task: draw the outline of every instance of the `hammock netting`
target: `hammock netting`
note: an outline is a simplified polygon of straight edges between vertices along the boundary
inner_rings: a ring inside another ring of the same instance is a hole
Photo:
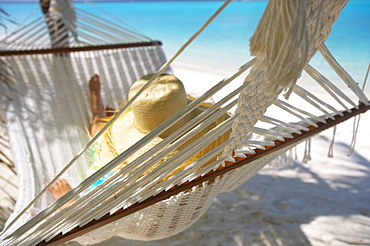
[[[125,151],[105,160],[103,167],[92,174],[88,173],[92,148],[94,143],[135,99],[130,100],[122,108],[122,102],[127,100],[127,92],[134,81],[146,74],[154,73],[171,72],[160,43],[80,10],[73,11],[67,3],[54,12],[37,19],[3,40],[1,58],[1,105],[5,111],[12,153],[19,177],[19,195],[15,210],[1,236],[1,245],[35,245],[53,240],[63,234],[67,235],[76,228],[82,228],[92,222],[116,213],[173,188],[206,176],[211,172],[225,168],[262,150],[272,148],[278,141],[283,142],[355,110],[369,107],[368,99],[354,81],[336,61],[324,43],[335,21],[346,4],[347,0],[335,1],[290,1],[270,0],[251,40],[251,52],[256,58],[244,64],[232,74],[212,87],[165,122]],[[78,240],[89,241],[88,237],[99,235],[99,241],[116,235],[135,240],[157,240],[179,233],[195,222],[209,207],[213,199],[218,193],[235,189],[268,164],[285,161],[284,154],[294,146],[289,145],[211,180],[199,184],[120,219],[83,236]],[[102,97],[105,105],[119,110],[107,126],[92,139],[87,131],[92,116],[87,82],[94,73],[99,74],[102,82]],[[351,90],[351,95],[344,93],[308,63],[318,50]],[[154,146],[143,151],[148,144],[177,121],[211,98],[215,101],[202,113]],[[55,202],[44,186],[62,176],[75,188]],[[153,169],[152,166],[177,149],[183,143],[211,124],[227,112],[232,112],[230,117]],[[228,131],[232,131],[229,139],[190,164],[168,177],[170,173]],[[320,99],[303,86],[295,83],[303,71],[328,95],[328,99]],[[89,190],[90,185],[128,159],[128,164],[93,189]],[[297,105],[291,105],[281,94],[286,89],[286,96],[302,101]],[[63,210],[59,208],[72,199],[76,200]],[[60,32],[50,32],[50,25],[57,26]],[[59,33],[68,34],[68,38],[60,38]],[[296,123],[286,122],[293,117]],[[300,139],[296,144],[310,139]]]

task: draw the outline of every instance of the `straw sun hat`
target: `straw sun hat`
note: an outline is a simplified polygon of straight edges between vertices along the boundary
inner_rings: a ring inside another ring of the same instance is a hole
[[[182,83],[177,77],[167,74],[163,74],[156,78],[152,83],[132,104],[129,109],[124,112],[108,130],[104,136],[102,148],[102,155],[106,161],[108,161],[124,151],[134,144],[157,127],[187,105],[189,101],[184,87]],[[202,108],[198,108],[160,135],[151,141],[134,155],[117,167],[119,169],[126,165],[134,159],[161,141],[166,137],[193,118],[202,112]],[[129,92],[129,99],[136,95],[139,90],[146,84],[153,75],[151,74],[143,77],[133,84]],[[190,143],[216,126],[216,122],[212,124],[185,143],[179,148],[183,148]],[[209,151],[219,145],[220,140],[216,141],[203,151]],[[175,151],[154,166],[161,164],[179,151]],[[187,164],[205,154],[201,151],[197,155],[190,159]],[[226,140],[227,135],[221,138],[222,142]]]

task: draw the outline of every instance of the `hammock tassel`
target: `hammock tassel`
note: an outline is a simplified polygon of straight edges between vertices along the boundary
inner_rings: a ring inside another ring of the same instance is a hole
[[[361,117],[360,115],[359,115],[354,118],[353,129],[353,134],[351,143],[349,147],[349,154],[348,152],[347,156],[351,156],[354,151],[357,138],[357,135],[360,121]]]
[[[305,164],[309,162],[308,161],[312,160],[311,155],[311,138],[310,138],[305,141],[305,145],[304,156],[302,162],[303,163]]]
[[[337,127],[335,125],[333,128],[333,134],[331,143],[329,147],[328,156],[329,158],[333,158],[333,150],[335,138],[336,130]]]

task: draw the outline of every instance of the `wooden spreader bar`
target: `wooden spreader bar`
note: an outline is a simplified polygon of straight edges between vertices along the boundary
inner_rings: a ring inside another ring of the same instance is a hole
[[[94,220],[82,227],[75,228],[63,235],[58,235],[49,241],[47,242],[40,242],[37,246],[46,245],[59,245],[98,228],[115,221],[121,218],[145,208],[156,203],[164,200],[183,191],[188,190],[197,185],[199,185],[205,182],[211,182],[215,180],[215,178],[263,157],[301,141],[329,128],[349,119],[350,118],[365,112],[370,109],[370,105],[360,104],[358,109],[353,108],[350,112],[345,111],[343,116],[337,115],[334,116],[335,120],[328,119],[326,124],[320,122],[316,124],[319,127],[309,126],[309,131],[300,134],[293,133],[294,138],[285,138],[285,142],[281,141],[274,141],[276,146],[265,146],[267,150],[256,149],[254,154],[248,154],[246,158],[236,158],[236,162],[227,162],[225,167],[221,167],[214,171],[211,171],[206,175],[172,188],[168,191],[164,191],[139,203],[134,204],[125,209],[121,209],[111,215],[107,214],[98,220]]]
[[[75,52],[88,51],[107,50],[112,49],[135,48],[139,47],[158,46],[162,45],[161,41],[157,41],[153,40],[154,41],[143,42],[127,43],[123,43],[107,45],[86,46],[76,47],[55,48],[45,49],[34,49],[16,50],[0,51],[0,56],[11,56],[26,55],[49,54],[62,54]]]

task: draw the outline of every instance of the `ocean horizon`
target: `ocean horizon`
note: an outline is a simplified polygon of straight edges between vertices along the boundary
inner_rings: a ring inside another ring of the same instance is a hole
[[[154,40],[161,40],[167,57],[171,57],[223,3],[219,1],[153,1],[149,0],[139,1],[95,1],[76,1],[74,6],[121,25],[127,26],[140,33],[149,37]],[[201,69],[206,68],[222,71],[227,75],[252,58],[249,52],[249,41],[265,8],[267,1],[235,1],[230,4],[189,47],[176,61],[181,63],[190,64]],[[353,77],[357,82],[362,83],[370,60],[370,1],[360,0],[351,0],[347,5],[334,25],[326,44],[334,56]],[[41,13],[36,0],[23,1],[16,2],[0,1],[0,7],[12,16],[22,25],[32,20],[33,16]],[[311,64],[323,72],[330,79],[334,77],[325,61],[318,54],[312,59]],[[7,34],[16,29],[15,25],[9,24]],[[6,35],[4,29],[0,29],[0,38]]]

